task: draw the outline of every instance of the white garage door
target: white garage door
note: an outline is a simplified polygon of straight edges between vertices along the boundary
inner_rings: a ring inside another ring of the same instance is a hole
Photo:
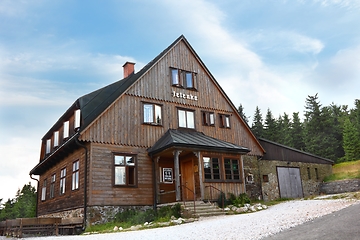
[[[280,192],[280,197],[283,198],[302,198],[303,196],[303,192],[301,180],[300,175],[300,170],[301,169],[297,168],[277,167],[278,180],[279,184]]]

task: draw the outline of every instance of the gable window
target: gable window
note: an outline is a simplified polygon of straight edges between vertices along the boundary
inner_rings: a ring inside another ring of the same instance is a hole
[[[78,160],[74,162],[73,165],[72,182],[72,190],[73,190],[79,189],[79,160]]]
[[[63,125],[63,137],[64,139],[69,137],[69,121],[65,121]]]
[[[180,71],[177,69],[171,69],[171,77],[172,85],[175,86],[181,87],[182,85],[182,83],[180,81]]]
[[[43,184],[41,194],[41,201],[45,201],[46,199],[46,190],[47,180],[46,178],[43,182]]]
[[[215,124],[215,117],[213,112],[204,112],[206,111],[202,112],[203,124],[205,126],[214,126]]]
[[[119,186],[135,186],[136,184],[136,158],[134,155],[120,154],[116,154],[114,157],[114,185]]]
[[[239,161],[236,159],[231,159],[225,158],[224,160],[225,178],[227,180],[240,180],[240,174]],[[251,176],[253,176],[252,174]],[[252,180],[251,181],[252,183]]]
[[[204,175],[205,179],[210,180],[220,180],[220,170],[219,159],[214,157],[210,158],[211,157],[203,157],[204,171]]]
[[[60,173],[60,195],[61,195],[65,193],[65,185],[66,187],[65,183],[66,185],[65,179],[66,181],[66,168],[63,168]]]
[[[174,86],[183,88],[196,90],[196,73],[188,71],[172,68],[171,69],[171,80],[172,86]]]
[[[162,115],[161,117],[162,108],[160,105],[148,103],[144,103],[143,106],[144,119],[144,123],[159,125],[163,124],[162,123]]]
[[[49,154],[51,151],[51,139],[47,139],[46,144],[46,154]]]
[[[223,128],[229,128],[231,127],[230,122],[230,115],[221,114],[219,115],[220,119],[220,127]]]
[[[59,145],[59,131],[55,131],[54,134],[54,147],[58,147]]]
[[[54,198],[55,187],[56,175],[57,174],[53,174],[51,177],[50,192],[50,198]]]
[[[179,127],[182,128],[190,128],[194,129],[195,128],[194,111],[190,110],[178,109],[178,115]]]
[[[74,124],[74,129],[76,129],[80,127],[80,115],[81,117],[80,113],[81,113],[80,109],[76,109],[78,110],[75,110],[74,115],[75,115]]]

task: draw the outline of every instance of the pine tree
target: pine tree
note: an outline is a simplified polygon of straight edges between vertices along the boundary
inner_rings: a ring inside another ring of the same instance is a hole
[[[273,118],[271,110],[268,107],[266,117],[265,117],[264,134],[263,132],[264,138],[265,138],[272,141],[277,141],[277,133],[278,133],[276,124],[276,120]]]
[[[355,124],[351,122],[349,118],[347,118],[344,123],[343,140],[343,145],[345,153],[345,155],[343,159],[345,161],[351,161],[360,159],[359,152],[360,147],[358,135],[357,131],[356,126]]]
[[[262,115],[260,110],[257,105],[255,112],[251,129],[255,136],[259,138],[262,137],[264,137],[264,133],[263,122]]]
[[[243,106],[242,105],[241,103],[238,108],[238,112],[239,114],[243,119],[247,124],[248,122],[248,117],[245,115]]]
[[[288,145],[296,149],[303,150],[305,149],[303,127],[301,121],[299,117],[299,112],[294,112],[293,115],[292,120],[290,133],[291,135],[291,143]]]
[[[281,125],[279,125],[279,131],[281,136],[280,143],[287,146],[291,146],[292,141],[291,128],[291,122],[288,114],[284,113],[284,115],[281,119]],[[280,117],[281,117],[280,115],[279,119],[280,121]]]

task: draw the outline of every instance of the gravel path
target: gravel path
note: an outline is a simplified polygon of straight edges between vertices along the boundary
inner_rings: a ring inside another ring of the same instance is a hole
[[[332,200],[301,200],[284,202],[270,207],[266,210],[247,214],[222,216],[202,218],[195,222],[186,224],[168,227],[135,231],[76,236],[26,238],[26,240],[42,240],[59,239],[63,240],[67,239],[76,240],[101,240],[124,239],[128,240],[135,239],[154,239],[158,240],[181,239],[195,239],[199,240],[206,239],[260,239],[319,217],[342,209],[353,204],[359,204],[360,201],[342,199]]]

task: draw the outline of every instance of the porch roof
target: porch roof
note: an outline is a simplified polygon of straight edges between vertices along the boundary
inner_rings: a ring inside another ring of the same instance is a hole
[[[200,150],[205,150],[223,152],[239,153],[244,154],[250,152],[251,150],[247,148],[205,135],[204,133],[193,130],[183,129],[169,129],[152,147],[148,149],[149,155],[154,155],[168,149],[172,147],[189,148]]]

